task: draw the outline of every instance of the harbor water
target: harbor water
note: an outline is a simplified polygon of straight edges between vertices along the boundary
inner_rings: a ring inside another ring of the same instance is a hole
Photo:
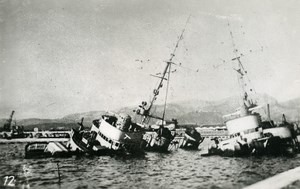
[[[71,188],[179,188],[242,188],[287,170],[300,166],[300,155],[293,157],[248,157],[238,158],[213,156],[209,157],[202,157],[199,151],[188,151],[180,149],[166,154],[148,152],[144,157],[112,157],[108,156],[92,157],[86,156],[82,157],[60,158],[34,159],[24,159],[24,144],[2,144],[0,147],[0,175],[1,177],[0,186],[6,185],[10,182],[18,188]],[[300,182],[292,184],[294,188],[300,188]]]

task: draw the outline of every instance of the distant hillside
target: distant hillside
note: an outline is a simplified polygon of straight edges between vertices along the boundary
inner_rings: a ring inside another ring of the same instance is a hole
[[[91,122],[96,119],[100,119],[102,115],[106,113],[105,111],[89,111],[91,112],[77,113],[64,116],[62,119],[59,120],[65,121],[71,123],[69,122],[75,123],[80,122],[82,117],[84,117],[83,125],[86,126],[91,126]]]
[[[239,106],[239,97],[231,97],[217,101],[189,100],[167,104],[166,119],[170,119],[174,118],[178,120],[179,124],[196,124],[200,125],[207,124],[222,124],[224,121],[222,116],[235,111]],[[77,122],[80,122],[82,117],[84,117],[84,125],[90,128],[92,120],[101,118],[101,115],[105,114],[105,111],[91,111],[89,112],[78,113],[67,115],[59,119],[40,119],[36,118],[17,120],[17,125],[23,125],[27,128],[32,128],[37,127],[45,129],[50,128],[66,127],[67,128],[78,127]],[[281,121],[282,114],[286,115],[288,121],[296,121],[300,115],[300,98],[295,99],[280,103],[274,98],[268,95],[264,94],[263,95],[259,95],[257,100],[259,105],[264,107],[258,110],[258,111],[262,116],[264,120],[266,118],[267,114],[266,104],[270,104],[271,118],[276,121]],[[140,121],[140,116],[137,116],[133,111],[138,106],[122,107],[114,112],[118,113],[123,112],[131,115],[134,121]],[[163,105],[153,105],[152,114],[161,116],[163,112]],[[5,123],[6,119],[0,119],[0,128]]]
[[[34,129],[34,128],[38,128],[40,130],[71,130],[73,128],[77,128],[80,126],[75,123],[64,123],[54,122],[52,123],[43,123],[34,125],[30,125],[24,126],[24,129],[30,131]]]
[[[29,118],[31,119],[27,119],[17,120],[17,124],[20,125],[24,125],[26,126],[31,125],[35,125],[49,123],[68,123],[70,122],[59,120],[61,119],[45,119],[33,118]]]
[[[300,98],[295,98],[297,99],[293,99],[282,103],[282,107],[283,106],[287,108],[289,108],[298,109],[300,112],[299,108],[300,110]]]
[[[57,120],[45,119],[46,120],[41,119],[38,121],[37,121],[34,119],[27,119],[25,120],[20,120],[20,122],[17,122],[17,125],[20,126],[24,126],[24,130],[26,131],[30,131],[34,129],[34,128],[38,128],[40,130],[52,130],[50,129],[57,130],[71,130],[71,128],[75,128],[80,127],[74,122],[75,123],[70,122],[68,123],[61,120]],[[2,131],[2,128],[6,120],[5,119],[1,119],[3,120],[0,120],[0,131]],[[30,121],[33,120],[33,122]]]
[[[195,111],[197,112],[190,112],[181,116],[178,116],[177,119],[180,125],[181,124],[195,124],[202,125],[206,124],[213,125],[215,124],[216,125],[224,122],[220,113],[216,112],[201,112]]]
[[[178,104],[172,103],[167,105],[165,118],[170,120],[171,119],[177,119],[180,124],[186,124],[190,123],[195,124],[217,124],[221,122],[222,122],[222,116],[220,113],[216,112],[209,112],[199,111],[196,109],[203,109],[198,107],[201,107],[199,106],[191,107],[190,108],[189,103],[182,104]],[[138,116],[134,114],[133,110],[135,109],[133,108],[123,108],[117,111],[120,112],[124,112],[132,116],[134,120],[139,120]],[[154,115],[161,116],[163,113],[163,105],[155,105],[157,106],[153,106],[153,109],[152,114]]]
[[[181,106],[182,107],[186,110],[186,112],[196,111],[200,111],[202,110],[206,111],[208,110],[204,110],[206,106],[207,107],[212,106],[217,102],[211,101],[207,101],[195,99],[191,99],[193,100],[178,101],[176,104]],[[173,104],[175,104],[174,102]]]

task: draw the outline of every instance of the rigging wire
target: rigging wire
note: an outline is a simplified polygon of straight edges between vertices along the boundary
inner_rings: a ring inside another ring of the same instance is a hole
[[[186,22],[183,30],[182,31],[180,36],[179,37],[168,61],[166,62],[167,64],[164,70],[160,81],[159,82],[158,86],[154,90],[154,95],[150,102],[150,105],[148,109],[147,110],[147,116],[151,115],[150,114],[150,111],[153,105],[155,100],[156,100],[159,93],[160,87],[161,89],[163,85],[163,81],[166,79],[165,77],[168,71],[167,87],[166,92],[167,90],[166,95],[168,94],[169,80],[170,75],[171,71],[171,65],[176,63],[171,62],[175,56],[176,50],[178,49],[180,41],[183,40],[183,35],[186,29],[187,25],[189,22],[191,15],[192,14],[190,14]],[[165,100],[164,111],[163,115],[163,119],[164,119],[166,108],[166,98]]]
[[[240,70],[241,68],[241,67],[237,52],[239,51],[236,48],[236,44],[235,46],[233,34],[231,30],[230,25],[228,18],[227,19],[227,23],[231,39],[231,42],[233,47],[233,51],[235,55],[235,56],[236,57],[231,60],[235,60],[237,59],[239,63],[239,65],[238,63]],[[240,86],[242,86],[243,94],[245,91],[243,84],[242,82],[241,84],[241,79],[239,74],[237,74],[237,80]],[[238,72],[239,71],[234,68],[233,64],[232,63],[232,68]],[[242,94],[240,93],[239,92],[240,98],[242,98]]]
[[[233,34],[230,28],[230,24],[228,18],[227,20],[228,26],[230,34],[232,45],[234,49],[235,56],[236,57],[232,59],[232,61],[237,60],[238,62],[238,69],[236,69],[232,66],[235,71],[237,71],[238,81],[239,85],[242,87],[243,93],[242,95],[240,92],[240,99],[246,92],[246,87],[250,92],[254,92],[255,97],[257,98],[257,93],[252,82],[251,81],[245,68],[240,59],[243,57],[248,55],[254,52],[255,53],[261,51],[263,51],[263,47],[259,50],[254,51],[250,50],[250,53],[244,54],[240,53],[240,55],[238,55],[238,49],[236,48],[236,44],[234,43],[234,39]],[[245,81],[244,79],[246,79],[246,83]]]

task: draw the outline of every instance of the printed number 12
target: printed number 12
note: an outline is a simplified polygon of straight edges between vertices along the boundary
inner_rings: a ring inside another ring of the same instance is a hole
[[[5,179],[4,186],[15,186],[14,182],[15,178],[14,176],[6,176],[4,177]],[[10,180],[8,183],[9,178]]]

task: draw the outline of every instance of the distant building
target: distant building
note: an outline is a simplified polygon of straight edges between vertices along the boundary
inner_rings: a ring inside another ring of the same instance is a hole
[[[203,125],[196,128],[201,134],[201,136],[211,138],[216,138],[214,137],[223,138],[229,138],[229,137],[226,126],[224,125]]]
[[[229,138],[229,137],[226,126],[222,124],[206,125],[200,125],[193,123],[190,123],[186,124],[182,124],[178,127],[181,128],[195,128],[199,133],[200,131],[201,136],[209,138],[213,138],[216,137],[226,139],[224,138]],[[180,133],[180,131],[178,130],[175,131],[178,133]],[[182,132],[184,132],[183,130]]]

